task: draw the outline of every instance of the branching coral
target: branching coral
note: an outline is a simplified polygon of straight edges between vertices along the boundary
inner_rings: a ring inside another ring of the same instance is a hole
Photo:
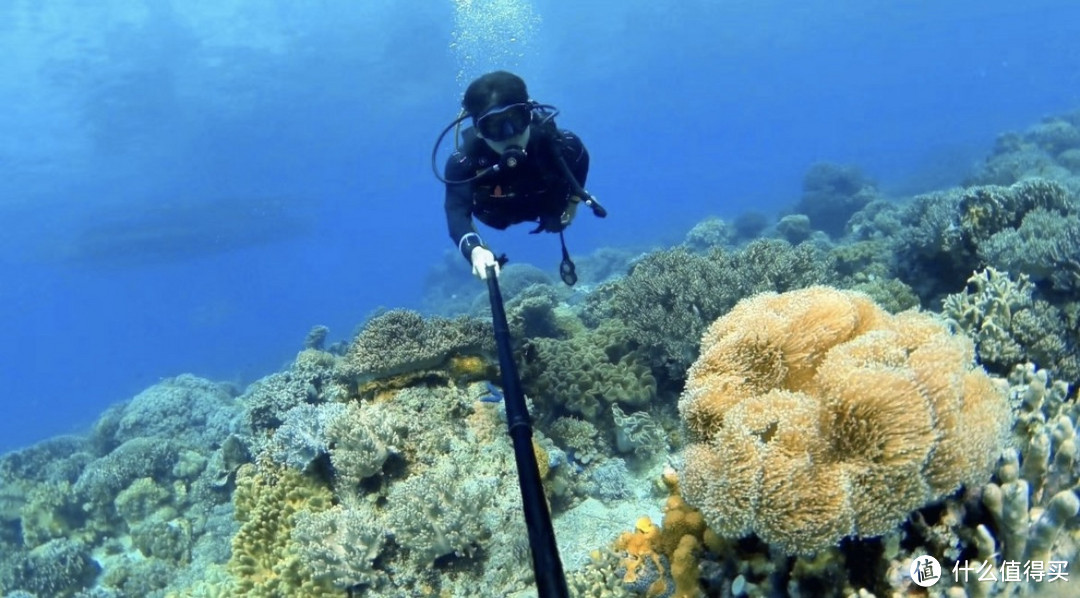
[[[912,511],[962,486],[986,482],[1011,420],[1005,393],[974,365],[971,341],[949,333],[945,325],[926,315],[908,311],[893,317],[864,296],[820,286],[782,294],[763,294],[742,302],[711,326],[702,341],[702,355],[691,369],[679,409],[696,442],[687,449],[683,488],[687,501],[702,510],[711,528],[722,535],[739,536],[753,532],[788,553],[810,553],[836,543],[842,536],[878,536],[893,529]]]
[[[114,436],[116,442],[121,443],[134,438],[153,436],[178,439],[199,447],[216,447],[228,436],[233,418],[240,413],[234,395],[227,386],[188,374],[164,380],[140,393],[125,406],[118,421]]]
[[[1028,213],[1041,210],[1064,214],[1068,211],[1068,193],[1060,183],[1044,179],[1030,179],[1005,187],[991,185],[956,189],[918,196],[902,212],[906,228],[902,230],[896,247],[898,273],[903,281],[912,285],[924,300],[934,299],[951,290],[971,272],[987,265],[979,251],[994,235],[1019,228]]]
[[[1045,301],[1035,298],[1035,288],[1023,273],[1015,279],[990,267],[972,275],[963,291],[946,297],[943,306],[943,313],[953,325],[970,335],[974,339],[980,363],[1002,375],[1008,374],[1014,366],[1031,360],[1069,380],[1080,380],[1080,360],[1076,346],[1078,338],[1075,332],[1069,330],[1064,317],[1059,310]]]
[[[625,324],[632,340],[640,344],[652,357],[653,364],[667,370],[673,378],[680,379],[697,355],[697,343],[707,324],[727,311],[740,299],[760,291],[783,291],[829,282],[830,257],[808,243],[794,247],[781,240],[759,240],[736,252],[715,251],[706,256],[695,255],[681,249],[651,253],[635,264],[627,277],[599,290],[588,300],[605,304],[589,308],[595,313],[614,317]]]
[[[1019,227],[997,233],[980,246],[979,253],[985,263],[1010,272],[1022,272],[1027,275],[1036,283],[1075,298],[1080,297],[1080,218],[1076,214],[1064,215],[1060,213],[1040,208],[1027,213]]]
[[[270,375],[252,384],[240,398],[245,411],[245,419],[250,430],[260,433],[275,429],[282,423],[285,413],[294,407],[307,403],[317,403],[335,399],[342,392],[333,379],[335,356],[329,353],[309,349],[300,352],[288,370]]]

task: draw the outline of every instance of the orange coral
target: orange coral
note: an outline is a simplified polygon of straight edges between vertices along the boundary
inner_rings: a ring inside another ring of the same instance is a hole
[[[953,334],[931,316],[913,311],[891,316],[864,295],[820,286],[781,294],[765,293],[744,301],[711,325],[703,338],[700,357],[691,368],[679,408],[694,441],[688,448],[681,486],[688,502],[702,509],[706,523],[719,534],[736,537],[752,532],[790,553],[809,553],[833,544],[847,535],[875,536],[895,528],[909,512],[964,485],[985,481],[1009,427],[1010,413],[1005,395],[981,369],[974,367],[971,341]]]
[[[668,596],[675,598],[694,598],[700,595],[698,583],[699,574],[698,557],[703,539],[707,531],[704,520],[700,512],[686,503],[678,493],[679,483],[674,471],[667,471],[661,479],[671,493],[665,505],[662,527],[656,526],[649,517],[643,517],[638,520],[634,531],[622,534],[614,544],[615,551],[623,554],[622,564],[626,572],[623,577],[624,583],[633,584],[651,567],[660,574],[645,591],[647,597]],[[665,563],[670,563],[670,571],[665,567]]]
[[[643,517],[638,520],[634,531],[624,533],[615,541],[614,550],[624,553],[622,563],[626,571],[623,578],[624,583],[636,583],[650,562],[660,574],[655,582],[651,583],[645,595],[650,597],[663,595],[667,592],[666,569],[660,557],[661,553],[658,549],[660,545],[661,531],[648,517]]]

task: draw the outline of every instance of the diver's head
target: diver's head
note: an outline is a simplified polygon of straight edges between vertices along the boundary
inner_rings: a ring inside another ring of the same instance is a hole
[[[530,102],[525,83],[520,77],[505,71],[496,71],[484,75],[473,81],[466,90],[462,104],[465,111],[471,118],[477,135],[482,139],[496,152],[501,153],[512,147],[525,148],[529,139],[533,105]]]

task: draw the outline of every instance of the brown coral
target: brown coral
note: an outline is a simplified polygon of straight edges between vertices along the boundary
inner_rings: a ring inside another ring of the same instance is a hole
[[[985,482],[1009,428],[1010,413],[1005,394],[982,370],[974,367],[971,341],[951,333],[930,315],[912,312],[892,316],[864,295],[825,287],[814,287],[782,294],[768,293],[744,301],[710,327],[702,341],[701,356],[691,369],[679,409],[695,441],[687,450],[682,485],[687,502],[701,509],[709,526],[722,535],[739,536],[752,532],[790,553],[811,553],[851,535],[876,536],[892,530],[912,511],[965,485]]]

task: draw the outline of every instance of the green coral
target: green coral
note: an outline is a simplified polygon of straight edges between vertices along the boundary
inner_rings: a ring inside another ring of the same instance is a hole
[[[1064,216],[1058,212],[1039,208],[1027,214],[1018,228],[1006,230],[994,235],[980,247],[980,254],[986,262],[999,269],[1011,272],[1023,272],[1038,284],[1044,283],[1055,290],[1080,297],[1080,217],[1074,214]]]
[[[831,257],[810,243],[793,246],[783,240],[756,240],[740,251],[729,252],[717,250],[706,256],[695,255],[681,249],[659,251],[648,254],[635,264],[627,277],[601,288],[587,299],[591,303],[603,303],[586,308],[595,320],[616,318],[627,327],[630,339],[638,343],[649,352],[653,364],[667,371],[673,380],[680,380],[697,355],[699,338],[706,326],[734,306],[738,300],[763,291],[785,291],[831,281]]]
[[[647,364],[644,354],[628,345],[623,330],[613,326],[605,326],[600,329],[586,332],[565,340],[541,338],[531,340],[525,352],[524,379],[527,393],[537,402],[560,407],[591,419],[597,418],[602,406],[618,402],[631,406],[647,405],[656,394],[656,381]]]
[[[1023,273],[1014,280],[1007,274],[988,268],[972,275],[964,291],[946,297],[943,306],[943,314],[956,326],[974,339],[979,360],[984,366],[1003,375],[1008,374],[1015,365],[1029,361],[1043,365],[1059,376],[1072,380],[1080,379],[1080,360],[1077,356],[1076,331],[1070,331],[1060,310],[1034,296],[1035,287]]]

